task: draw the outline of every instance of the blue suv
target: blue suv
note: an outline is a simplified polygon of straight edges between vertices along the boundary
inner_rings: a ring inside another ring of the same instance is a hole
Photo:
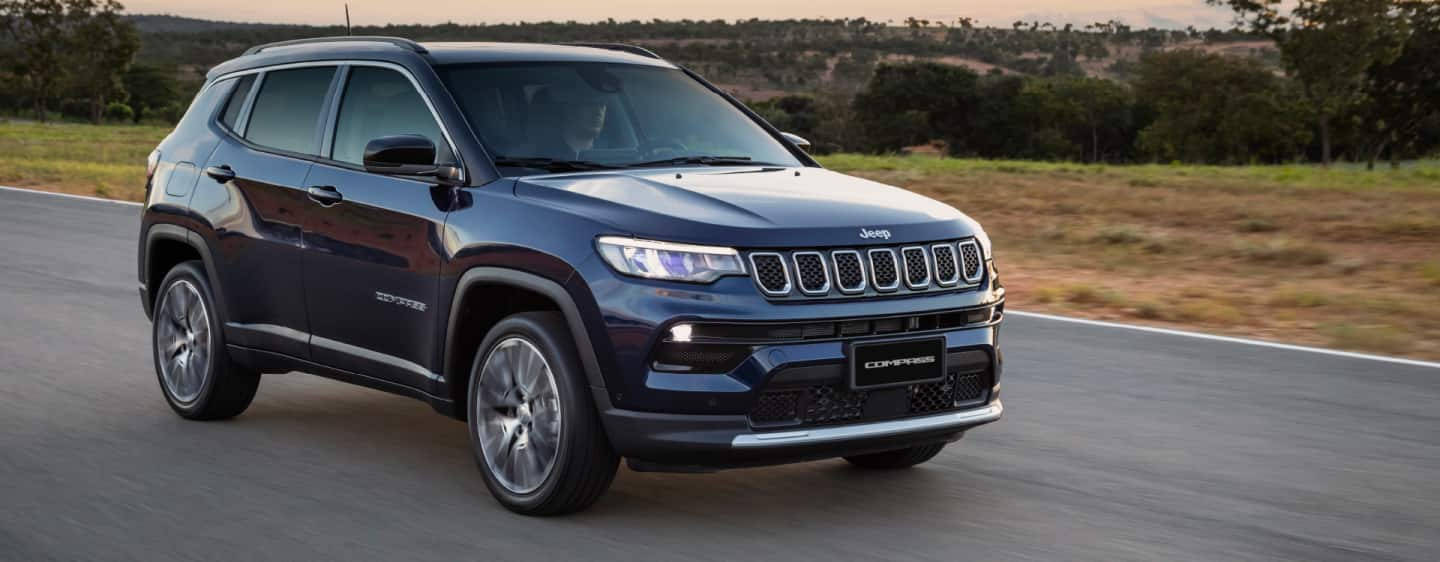
[[[214,68],[183,120],[151,155],[139,248],[139,294],[152,323],[157,380],[171,409],[190,420],[234,418],[251,403],[261,374],[302,371],[424,400],[440,412],[467,422],[476,460],[487,486],[506,508],[530,515],[584,510],[606,491],[623,456],[634,470],[691,472],[839,457],[864,468],[903,468],[926,461],[970,429],[1000,418],[998,332],[1005,300],[987,236],[977,223],[948,205],[890,186],[827,171],[806,154],[804,139],[781,132],[701,77],[636,46],[416,42],[388,37],[343,37],[265,44]]]

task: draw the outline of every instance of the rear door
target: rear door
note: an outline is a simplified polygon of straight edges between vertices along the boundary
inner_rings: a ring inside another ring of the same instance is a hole
[[[304,259],[306,301],[312,333],[311,350],[313,361],[429,391],[439,377],[438,315],[445,305],[437,301],[443,230],[449,190],[424,180],[367,173],[362,166],[365,144],[383,135],[420,134],[435,142],[440,163],[455,164],[454,154],[429,105],[405,71],[392,66],[355,66],[342,69],[341,88],[324,160],[314,165],[306,182],[309,189],[329,193],[330,201],[313,201],[306,215],[304,234],[307,249]]]
[[[232,97],[220,119],[231,135],[213,152],[199,181],[209,183],[191,199],[192,208],[210,218],[216,238],[211,244],[229,305],[226,332],[229,343],[305,358],[309,356],[308,331],[302,280],[303,222],[311,204],[305,191],[305,179],[320,148],[321,125],[336,71],[335,65],[270,71],[245,76],[236,88],[255,92],[242,97]]]

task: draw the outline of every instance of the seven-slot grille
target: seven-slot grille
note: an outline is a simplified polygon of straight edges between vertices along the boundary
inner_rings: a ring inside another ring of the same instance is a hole
[[[825,251],[807,250],[750,252],[748,256],[756,284],[766,296],[773,298],[806,298],[872,295],[895,293],[903,294],[978,285],[984,275],[984,261],[978,244],[972,238],[961,241],[912,246]]]

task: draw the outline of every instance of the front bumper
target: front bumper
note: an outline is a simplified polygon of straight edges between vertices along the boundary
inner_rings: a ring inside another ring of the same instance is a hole
[[[700,470],[781,464],[871,453],[958,440],[966,430],[999,420],[1005,407],[997,398],[988,403],[969,409],[918,417],[832,426],[768,431],[753,431],[747,416],[667,414],[617,409],[603,405],[601,414],[616,451],[632,461],[653,470]]]

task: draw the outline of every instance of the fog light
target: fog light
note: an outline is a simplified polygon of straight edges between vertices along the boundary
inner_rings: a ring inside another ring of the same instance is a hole
[[[669,341],[680,343],[690,343],[693,330],[693,326],[688,324],[679,324],[670,328],[670,336]]]

